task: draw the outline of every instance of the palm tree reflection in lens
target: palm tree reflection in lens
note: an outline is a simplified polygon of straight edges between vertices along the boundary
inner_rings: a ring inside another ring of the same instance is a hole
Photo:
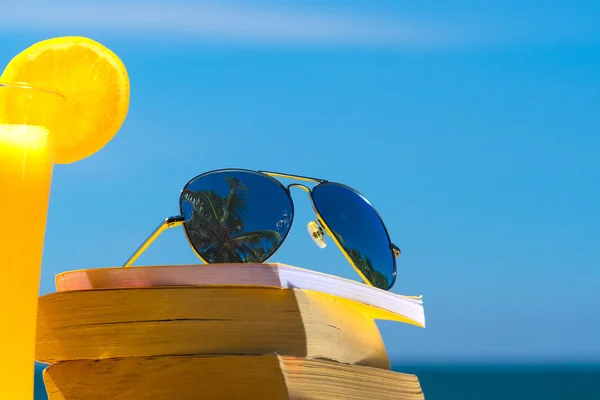
[[[341,235],[333,230],[331,231],[339,243],[344,249],[355,265],[361,272],[364,276],[373,286],[384,289],[390,287],[391,282],[385,275],[376,269],[373,265],[372,259],[368,255],[364,255],[356,248],[349,248],[345,243]]]
[[[192,208],[191,215],[187,216],[185,224],[191,242],[203,259],[209,263],[259,263],[263,262],[276,251],[282,240],[281,234],[274,230],[260,230],[246,232],[244,228],[247,206],[247,194],[251,189],[238,179],[233,177],[225,177],[230,189],[226,197],[219,196],[214,190],[195,191],[185,188],[182,199],[190,204]]]

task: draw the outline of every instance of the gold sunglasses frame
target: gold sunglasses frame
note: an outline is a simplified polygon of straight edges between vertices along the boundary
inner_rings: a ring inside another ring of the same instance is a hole
[[[319,184],[324,183],[329,183],[341,186],[350,190],[361,197],[373,210],[377,216],[383,228],[388,240],[390,250],[392,254],[394,268],[393,273],[392,280],[388,288],[382,290],[390,290],[395,283],[397,274],[397,264],[396,259],[401,255],[401,251],[399,247],[392,243],[389,233],[380,215],[370,202],[361,194],[353,188],[342,184],[321,179],[289,174],[259,170],[257,171],[247,169],[233,168],[226,168],[209,171],[201,174],[189,180],[181,191],[180,200],[181,205],[181,196],[188,185],[195,180],[201,177],[212,173],[229,171],[236,172],[246,172],[263,175],[271,179],[284,189],[290,200],[293,208],[293,201],[291,197],[290,188],[294,187],[302,189],[308,194],[310,202],[319,224],[333,241],[352,267],[366,284],[370,286],[374,286],[370,281],[357,266],[343,247],[318,211],[314,203],[312,195],[312,189],[300,183],[293,183],[285,186],[275,178],[292,179],[294,180]],[[186,218],[182,215],[175,215],[167,218],[161,222],[155,230],[151,233],[122,266],[126,268],[130,267],[165,230],[183,225]],[[191,242],[186,229],[184,229],[185,235],[188,243],[197,257],[205,264],[209,264],[198,252]],[[294,215],[294,211],[292,207],[292,218],[287,232],[291,231]],[[285,240],[285,236],[281,241],[280,246]],[[278,249],[268,258],[271,258],[277,251]]]

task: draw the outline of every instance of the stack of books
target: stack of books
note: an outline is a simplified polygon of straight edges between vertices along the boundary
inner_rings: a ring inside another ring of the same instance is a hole
[[[212,399],[424,399],[417,376],[390,371],[390,361],[375,320],[384,319],[425,327],[425,321],[422,300],[417,297],[402,296],[338,277],[282,264],[205,264],[191,265],[93,269],[64,272],[56,277],[57,292],[39,297],[36,360],[50,365],[42,373],[49,400]]]

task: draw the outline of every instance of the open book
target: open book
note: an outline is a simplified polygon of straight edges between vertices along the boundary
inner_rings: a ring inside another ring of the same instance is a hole
[[[211,264],[189,265],[147,266],[124,268],[105,268],[69,271],[56,275],[56,287],[58,292],[97,289],[115,289],[153,287],[194,286],[233,286],[266,287],[284,289],[300,289],[314,291],[359,310],[374,319],[393,320],[425,328],[425,319],[422,298],[418,296],[404,296],[370,286],[362,283],[323,273],[278,263],[265,263],[263,264]]]

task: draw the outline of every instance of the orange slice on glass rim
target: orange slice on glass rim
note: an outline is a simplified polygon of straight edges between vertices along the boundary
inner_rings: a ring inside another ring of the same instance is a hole
[[[50,104],[49,97],[56,100],[57,96],[39,96],[40,100],[35,108],[22,106],[26,100],[18,96],[6,101],[2,111],[10,116],[14,121],[24,120],[33,125],[45,125],[51,133],[54,150],[54,162],[58,164],[69,164],[91,156],[105,146],[116,134],[121,127],[128,112],[130,97],[130,83],[126,68],[118,56],[109,49],[96,41],[85,37],[71,36],[51,39],[39,42],[26,49],[13,58],[6,67],[0,79],[4,82],[23,83],[32,87],[59,93],[64,100]],[[48,119],[48,112],[52,113],[52,118]]]

